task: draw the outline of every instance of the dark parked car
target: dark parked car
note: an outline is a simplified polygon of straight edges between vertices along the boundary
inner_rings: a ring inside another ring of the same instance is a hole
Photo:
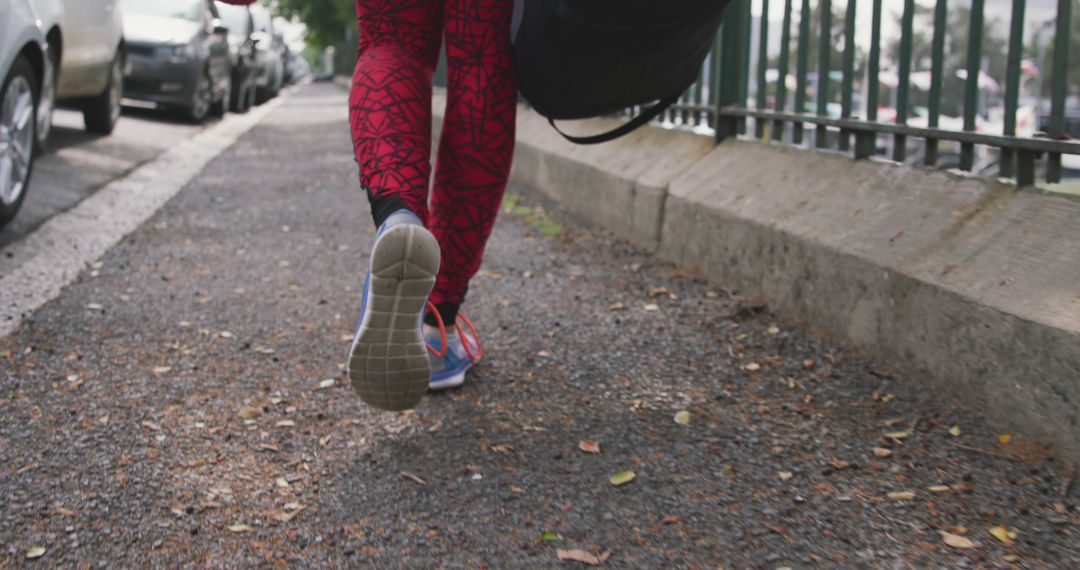
[[[230,54],[231,78],[231,94],[230,109],[241,114],[247,111],[255,104],[256,94],[256,81],[259,70],[256,57],[256,46],[257,42],[254,38],[254,22],[248,7],[228,4],[218,1],[217,6],[222,24],[228,28],[228,39]]]
[[[281,34],[275,30],[272,15],[268,9],[259,5],[252,5],[251,10],[255,25],[255,37],[258,41],[256,46],[258,62],[260,69],[257,79],[258,101],[264,102],[277,96],[283,84],[284,76],[284,42]]]
[[[127,75],[124,91],[125,97],[154,103],[162,107],[179,109],[191,120],[201,123],[209,114],[224,115],[230,102],[231,78],[227,29],[221,23],[217,7],[212,0],[121,0],[128,57]]]

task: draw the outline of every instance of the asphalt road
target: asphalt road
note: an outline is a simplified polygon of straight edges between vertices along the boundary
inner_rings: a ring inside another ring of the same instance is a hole
[[[166,149],[202,130],[206,126],[187,123],[170,114],[133,107],[125,107],[124,113],[113,134],[105,138],[85,131],[81,112],[64,109],[56,111],[54,125],[46,150],[35,161],[30,189],[16,219],[0,231],[0,248],[19,240],[57,214],[73,207],[104,184],[155,158]]]
[[[977,415],[773,314],[757,302],[665,264],[514,189],[465,308],[485,339],[486,358],[461,390],[429,397],[413,413],[380,413],[362,405],[347,386],[344,364],[373,231],[350,152],[344,94],[330,85],[303,88],[208,165],[164,207],[0,341],[0,567],[403,567],[494,568],[583,567],[562,554],[615,568],[1080,568],[1075,475],[1043,450],[999,432]],[[615,486],[612,476],[629,470],[634,480]]]

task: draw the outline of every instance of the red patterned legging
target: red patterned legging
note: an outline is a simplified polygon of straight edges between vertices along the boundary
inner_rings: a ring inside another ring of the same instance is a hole
[[[452,323],[472,278],[477,271],[504,193],[513,156],[516,109],[516,88],[510,39],[513,0],[355,0],[361,39],[350,99],[350,122],[361,183],[368,192],[377,226],[397,208],[406,207],[421,218],[438,239],[442,252],[442,264],[431,299],[445,319]],[[448,67],[447,105],[429,208],[428,197],[430,170],[432,80],[445,29]]]

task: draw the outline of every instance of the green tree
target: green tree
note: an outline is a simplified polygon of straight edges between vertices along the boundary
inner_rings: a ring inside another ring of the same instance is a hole
[[[1042,97],[1050,97],[1054,74],[1053,64],[1054,50],[1054,26],[1039,27],[1032,42],[1025,49],[1028,57],[1036,61],[1042,74],[1041,93]],[[1080,94],[1080,0],[1073,0],[1071,24],[1069,28],[1070,32],[1068,61],[1067,70],[1068,94]],[[1040,62],[1039,54],[1043,55]]]
[[[298,17],[308,28],[307,42],[319,49],[330,46],[341,46],[346,36],[346,31],[355,28],[355,8],[352,0],[276,0],[277,13],[285,17]]]

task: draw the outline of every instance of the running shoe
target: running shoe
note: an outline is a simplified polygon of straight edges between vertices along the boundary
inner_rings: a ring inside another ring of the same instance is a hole
[[[390,411],[399,411],[415,407],[427,390],[432,372],[422,331],[422,321],[440,264],[440,249],[436,239],[413,213],[407,210],[399,210],[388,218],[378,230],[370,258],[369,270],[363,290],[359,319],[348,362],[348,371],[351,385],[363,401],[377,408]]]
[[[438,391],[461,386],[464,382],[467,371],[481,359],[482,349],[474,327],[464,315],[459,315],[455,332],[447,335],[441,321],[438,332],[428,334],[426,340],[429,350],[429,358],[431,369],[430,391]],[[472,338],[466,336],[466,327]]]

